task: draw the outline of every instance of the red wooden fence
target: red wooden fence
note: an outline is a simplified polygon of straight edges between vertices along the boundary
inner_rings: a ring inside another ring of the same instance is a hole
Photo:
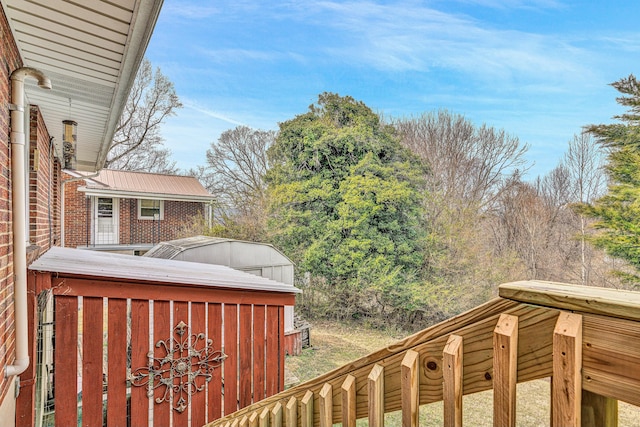
[[[269,292],[216,289],[178,285],[120,282],[98,279],[53,277],[48,273],[37,273],[46,277],[54,294],[55,318],[54,370],[55,393],[55,426],[74,426],[81,420],[83,426],[148,426],[199,426],[281,391],[284,387],[284,304],[293,304],[293,295]],[[200,363],[205,358],[209,363]]]

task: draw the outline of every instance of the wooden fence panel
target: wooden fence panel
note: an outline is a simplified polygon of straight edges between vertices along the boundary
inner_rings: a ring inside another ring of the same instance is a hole
[[[253,366],[253,383],[254,401],[258,401],[263,399],[266,397],[265,390],[265,332],[266,310],[264,305],[254,305],[254,311],[253,315],[254,319],[253,335],[254,333],[253,346],[254,361]]]
[[[153,323],[154,327],[153,334],[153,343],[170,338],[172,333],[170,303],[166,301],[155,300],[153,304]],[[164,399],[165,391],[164,387],[157,387],[154,393],[153,418],[155,426],[169,425],[172,408],[170,404],[166,402],[160,404],[156,403],[158,399]],[[161,358],[166,355],[164,349],[154,346],[154,358]],[[162,376],[168,379],[169,372]]]
[[[279,346],[278,337],[279,325],[278,306],[267,306],[266,335],[266,371],[270,373],[266,382],[266,391],[267,397],[279,392],[279,379],[280,359],[278,344]],[[278,373],[277,377],[273,373]]]
[[[127,409],[126,382],[121,379],[126,378],[127,368],[127,301],[124,299],[108,299],[108,335],[107,360],[108,364],[107,373],[107,425],[112,426],[122,426],[127,425]]]
[[[56,401],[55,423],[56,427],[77,426],[77,356],[78,302],[76,297],[68,297],[60,296],[55,299],[56,321],[59,326],[56,330],[56,344],[54,358],[55,367],[54,376],[56,396],[67,396]]]
[[[238,340],[239,366],[239,408],[246,407],[252,403],[252,348],[252,306],[247,304],[241,304],[239,312],[239,336]]]
[[[103,298],[88,297],[83,299],[82,309],[83,317],[83,323],[82,340],[83,344],[82,373],[82,388],[83,392],[82,403],[82,425],[87,427],[96,426],[101,426],[103,422],[103,332]]]
[[[207,396],[207,417],[209,422],[216,419],[220,418],[222,411],[222,367],[214,369],[211,380],[208,385]],[[213,348],[216,350],[222,350],[222,304],[208,303],[208,324],[207,328],[209,337],[212,341]]]
[[[192,394],[190,407],[191,411],[191,425],[200,427],[206,423],[206,395],[205,391],[206,385],[205,381],[203,377],[196,377],[194,384],[190,387],[196,387],[196,390],[201,389],[203,391],[196,391]],[[205,304],[192,302],[191,305],[191,320],[190,324],[191,332],[191,345],[196,351],[200,351],[206,344],[206,340],[202,341],[197,338],[198,334],[206,332]],[[220,370],[218,368],[213,370]]]
[[[73,279],[58,285],[52,283],[56,316],[55,370],[56,426],[76,425],[81,416],[85,426],[108,424],[112,425],[197,426],[214,420],[281,390],[284,379],[284,356],[282,352],[283,306],[257,304],[253,294],[246,298],[244,293],[238,293],[238,304],[228,301],[230,294],[223,293],[224,301],[220,301],[217,292],[207,293],[211,300],[193,300],[190,287],[175,287],[170,294],[162,295],[157,287],[148,288],[157,299],[145,298],[139,285],[132,285],[133,294],[123,282]],[[220,351],[228,357],[207,372],[211,377],[192,375],[184,369],[197,366],[190,363],[170,365],[166,356],[193,360],[192,352],[203,351],[207,339],[211,340],[207,355]],[[83,301],[82,329],[78,327],[79,296]],[[103,397],[103,375],[106,375],[106,402]],[[77,385],[82,384],[83,395],[80,401]],[[206,295],[200,291],[192,294],[201,297]],[[185,334],[178,333],[178,324]],[[102,414],[106,406],[106,420]]]
[[[235,412],[238,408],[238,397],[237,393],[238,387],[238,350],[237,352],[238,331],[237,325],[238,319],[238,307],[234,304],[224,304],[224,351],[227,356],[224,363],[224,383],[223,387],[224,393],[224,411],[225,415]]]
[[[174,374],[174,389],[173,404],[174,408],[181,405],[188,406],[185,410],[180,411],[175,409],[171,411],[173,418],[173,427],[188,427],[188,420],[189,416],[188,405],[188,391],[180,384],[188,380],[188,371],[180,374]],[[173,302],[173,318],[172,325],[173,331],[172,335],[176,343],[182,343],[186,340],[188,340],[188,336],[180,335],[177,325],[182,324],[189,325],[189,314],[187,302]],[[182,349],[181,351],[174,353],[174,357],[184,358],[188,357],[188,349]],[[183,399],[187,401],[183,403],[179,403]],[[185,334],[190,332],[188,327]],[[176,390],[179,390],[178,395],[176,397]]]
[[[149,301],[145,300],[133,300],[131,303],[131,365],[132,371],[141,367],[148,366],[149,340]],[[131,387],[131,426],[148,425],[149,411],[148,383],[145,387]]]

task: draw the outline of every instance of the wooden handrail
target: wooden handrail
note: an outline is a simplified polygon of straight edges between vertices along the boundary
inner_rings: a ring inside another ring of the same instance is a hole
[[[323,426],[341,422],[343,426],[355,425],[356,418],[368,418],[371,426],[383,426],[385,413],[402,410],[403,426],[418,426],[418,405],[444,400],[444,425],[459,426],[462,422],[462,395],[490,389],[494,389],[494,425],[515,426],[516,383],[547,377],[560,377],[563,381],[553,381],[552,425],[580,425],[581,392],[589,396],[588,405],[597,405],[587,413],[611,420],[617,406],[610,403],[616,399],[640,406],[640,373],[637,367],[640,362],[640,314],[632,312],[635,304],[640,308],[640,294],[544,282],[511,282],[500,287],[500,297],[314,379],[261,401],[207,425],[219,426],[259,414],[270,414],[271,426]]]

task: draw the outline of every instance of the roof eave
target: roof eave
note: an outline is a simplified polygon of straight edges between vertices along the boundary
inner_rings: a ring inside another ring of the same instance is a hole
[[[95,188],[83,186],[78,188],[78,191],[83,192],[89,196],[124,198],[132,198],[158,200],[185,201],[186,202],[210,202],[216,199],[214,196],[186,195],[163,193],[158,193],[140,192],[119,190],[111,188]]]
[[[115,131],[128,97],[152,34],[164,0],[156,0],[154,1],[143,1],[137,2],[137,9],[131,24],[132,31],[129,36],[121,69],[121,77],[118,82],[107,122],[104,136],[93,171],[97,171],[103,168]]]

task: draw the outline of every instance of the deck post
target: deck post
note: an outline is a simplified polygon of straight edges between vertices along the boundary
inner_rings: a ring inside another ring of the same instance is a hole
[[[314,414],[313,403],[313,392],[308,389],[301,401],[301,423],[302,427],[313,427]]]
[[[618,400],[600,395],[586,390],[582,390],[581,413],[581,427],[618,427]]]
[[[518,317],[506,314],[501,314],[493,333],[493,379],[494,401],[494,417],[493,422],[495,427],[515,427],[516,423],[516,395],[517,373],[518,341],[518,332],[519,322]]]
[[[449,427],[462,427],[462,407],[463,385],[463,338],[458,335],[450,335],[443,351],[443,396],[444,418],[444,426]]]
[[[418,427],[419,423],[419,353],[411,349],[406,352],[401,364],[402,421],[402,425],[406,427]]]
[[[286,405],[285,417],[286,427],[297,427],[297,400],[295,397],[291,397]]]
[[[551,426],[576,427],[581,426],[581,401],[582,379],[581,375],[582,359],[582,315],[566,312],[561,312],[557,321],[553,337],[553,372],[551,392]]]
[[[384,427],[384,367],[379,364],[375,364],[368,377],[368,384],[369,406],[368,410],[369,422],[369,427]]]
[[[331,427],[333,424],[333,392],[332,387],[330,383],[325,383],[322,388],[319,394],[319,403],[320,423],[320,427]]]
[[[341,386],[342,412],[342,427],[356,427],[356,378],[352,375],[348,375]]]

